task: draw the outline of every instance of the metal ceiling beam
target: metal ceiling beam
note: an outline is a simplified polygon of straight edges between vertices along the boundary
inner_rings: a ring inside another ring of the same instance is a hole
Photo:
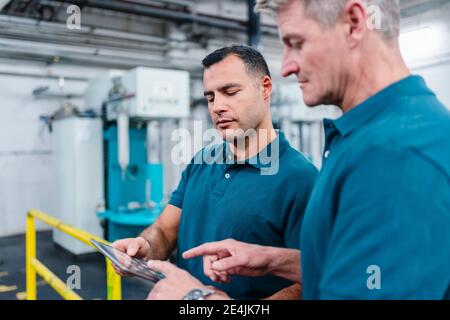
[[[429,11],[437,9],[444,5],[449,4],[449,0],[428,0],[428,1],[408,6],[405,5],[401,10],[401,17],[404,18],[408,18],[422,14]]]
[[[191,13],[170,10],[149,6],[118,1],[104,0],[59,0],[59,2],[82,5],[85,7],[89,7],[126,13],[141,16],[145,16],[174,21],[181,23],[194,23],[211,27],[246,32],[247,28],[245,22],[233,22]]]
[[[0,69],[0,76],[12,76],[23,77],[32,78],[49,79],[58,80],[63,77],[65,81],[69,81],[86,82],[90,80],[90,78],[84,77],[78,77],[62,75],[57,75],[41,74],[26,72],[13,72],[1,71]]]

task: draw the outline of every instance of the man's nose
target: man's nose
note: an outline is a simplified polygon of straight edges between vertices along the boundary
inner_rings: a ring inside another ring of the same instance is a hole
[[[217,114],[219,115],[222,113],[226,112],[228,108],[224,100],[219,98],[216,98],[213,104],[212,111]]]
[[[283,77],[287,77],[291,75],[292,74],[297,74],[301,71],[299,65],[291,55],[292,55],[292,51],[288,49],[285,49],[283,53],[283,57],[281,71],[281,76]]]
[[[300,70],[300,68],[298,64],[291,60],[292,61],[283,62],[283,64],[281,70],[281,76],[283,77],[287,77],[293,74],[299,74]]]

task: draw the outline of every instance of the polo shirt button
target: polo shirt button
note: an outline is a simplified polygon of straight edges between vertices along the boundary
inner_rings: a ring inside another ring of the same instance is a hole
[[[229,179],[230,178],[230,174],[228,173],[226,173],[225,176],[226,179]]]
[[[324,157],[327,158],[329,157],[330,153],[329,149],[328,151],[327,149],[324,154]]]

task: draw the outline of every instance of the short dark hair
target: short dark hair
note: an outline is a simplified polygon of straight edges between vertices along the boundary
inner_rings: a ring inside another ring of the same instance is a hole
[[[213,52],[209,54],[203,59],[202,64],[204,68],[208,68],[217,63],[221,61],[230,55],[234,55],[238,57],[242,60],[246,67],[248,72],[250,72],[262,77],[266,76],[271,77],[269,69],[267,63],[261,53],[255,49],[251,47],[243,45],[231,45],[218,49]]]

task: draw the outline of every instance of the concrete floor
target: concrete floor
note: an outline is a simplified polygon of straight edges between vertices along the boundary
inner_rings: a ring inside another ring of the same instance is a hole
[[[68,266],[73,265],[79,266],[81,273],[81,290],[73,290],[84,299],[106,299],[106,283],[105,260],[101,254],[96,253],[80,256],[75,256],[54,244],[52,238],[52,231],[37,232],[37,258],[41,262],[61,279],[65,282],[71,275],[71,273],[66,273]],[[0,300],[20,300],[24,299],[26,287],[25,283],[25,235],[0,238]],[[152,287],[152,283],[136,278],[122,278],[122,296],[124,300],[140,300],[145,299]],[[37,283],[37,298],[40,300],[61,300],[62,298],[47,284],[38,276]]]

